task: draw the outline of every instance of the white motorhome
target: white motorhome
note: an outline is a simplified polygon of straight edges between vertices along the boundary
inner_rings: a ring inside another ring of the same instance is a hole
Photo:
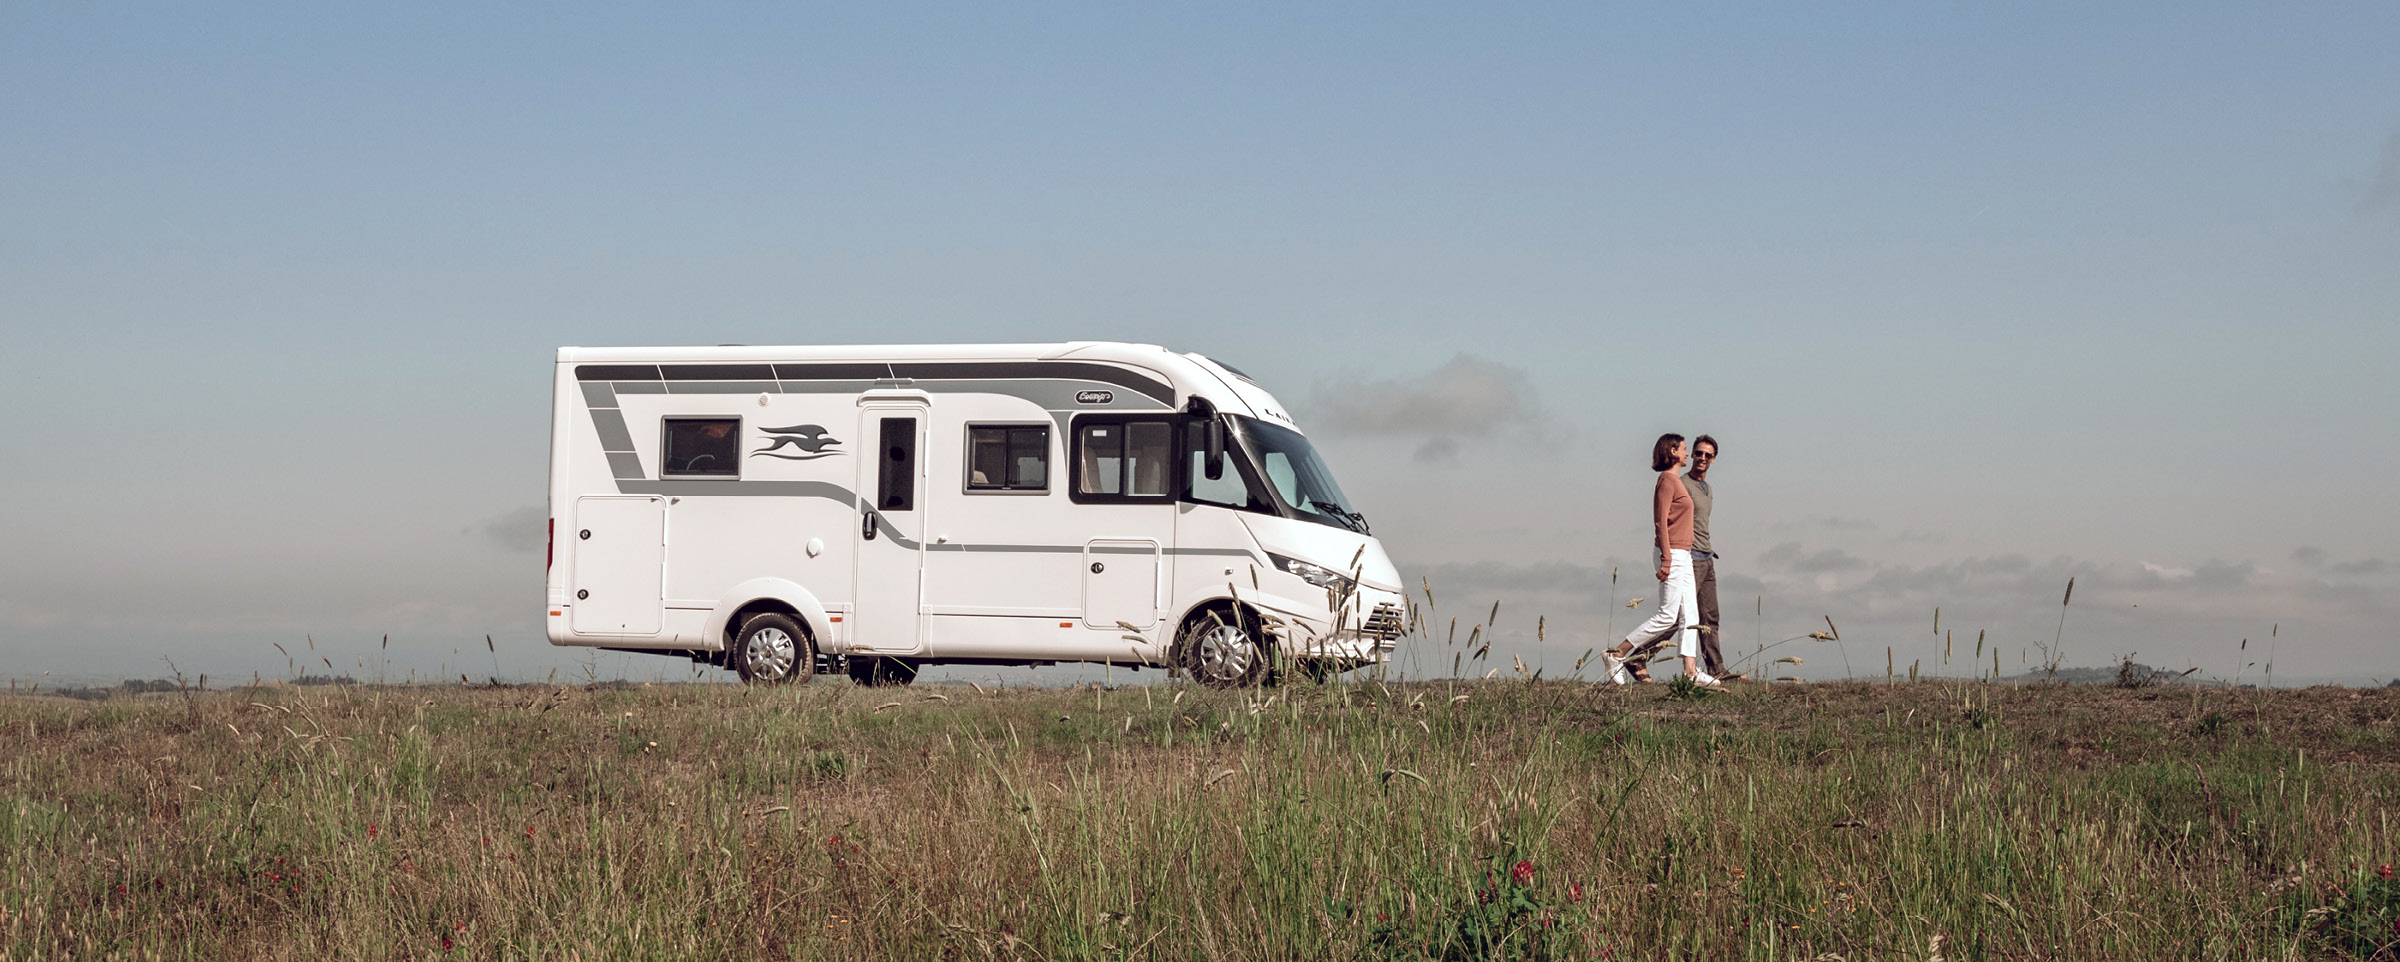
[[[1405,605],[1395,566],[1280,403],[1240,372],[1207,358],[1146,345],[1077,342],[1035,345],[563,348],[557,351],[551,457],[547,636],[553,644],[672,654],[734,669],[750,682],[804,681],[821,669],[873,684],[906,683],[925,665],[1095,663],[1172,668],[1216,688],[1268,683],[1283,669],[1321,676],[1384,660],[1403,628]]]

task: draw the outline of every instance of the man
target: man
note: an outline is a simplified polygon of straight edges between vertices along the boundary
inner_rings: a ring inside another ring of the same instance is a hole
[[[1717,456],[1717,443],[1707,434],[1694,439],[1690,466],[1683,478],[1693,504],[1691,553],[1699,616],[1700,646],[1707,672],[1724,681],[1746,680],[1746,675],[1729,673],[1722,656],[1719,640],[1720,613],[1714,569],[1715,554],[1711,544],[1709,526],[1713,495],[1706,477]]]

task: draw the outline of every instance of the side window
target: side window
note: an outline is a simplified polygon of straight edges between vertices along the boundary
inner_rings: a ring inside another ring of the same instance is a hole
[[[966,489],[971,492],[1010,491],[1044,491],[1048,490],[1048,425],[969,425]]]
[[[881,421],[877,508],[882,511],[913,511],[917,431],[916,418],[886,418]]]
[[[1172,426],[1167,422],[1139,421],[1126,424],[1126,481],[1124,489],[1128,495],[1165,497],[1169,494],[1168,479],[1172,462],[1171,446]]]
[[[1255,497],[1240,471],[1233,452],[1228,451],[1221,477],[1213,481],[1206,476],[1207,425],[1205,421],[1194,421],[1187,426],[1186,456],[1187,500],[1248,510],[1265,510],[1263,502]]]
[[[1080,468],[1078,490],[1081,494],[1117,495],[1122,493],[1122,471],[1124,447],[1124,424],[1111,423],[1085,426],[1080,431],[1078,461]]]
[[[1077,500],[1122,501],[1170,498],[1173,494],[1174,464],[1174,422],[1163,420],[1078,421],[1073,462],[1076,468],[1073,492]]]
[[[739,472],[740,418],[662,418],[662,478],[738,478]]]

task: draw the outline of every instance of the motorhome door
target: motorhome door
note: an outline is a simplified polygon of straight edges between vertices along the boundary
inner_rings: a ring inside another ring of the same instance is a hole
[[[923,443],[929,423],[923,402],[871,401],[860,411],[859,446],[872,456],[858,459],[857,492],[861,501],[857,532],[855,608],[851,616],[850,650],[904,654],[920,649],[920,612],[924,522]]]

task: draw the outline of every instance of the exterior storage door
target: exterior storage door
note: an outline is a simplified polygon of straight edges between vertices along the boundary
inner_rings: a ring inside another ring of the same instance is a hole
[[[660,631],[665,529],[665,501],[655,496],[628,497],[583,497],[576,502],[573,582],[571,586],[572,626],[577,634],[653,636]]]
[[[1129,625],[1136,629],[1146,629],[1155,624],[1159,598],[1161,545],[1150,540],[1096,540],[1088,543],[1084,555],[1084,618],[1087,628],[1111,629]]]

